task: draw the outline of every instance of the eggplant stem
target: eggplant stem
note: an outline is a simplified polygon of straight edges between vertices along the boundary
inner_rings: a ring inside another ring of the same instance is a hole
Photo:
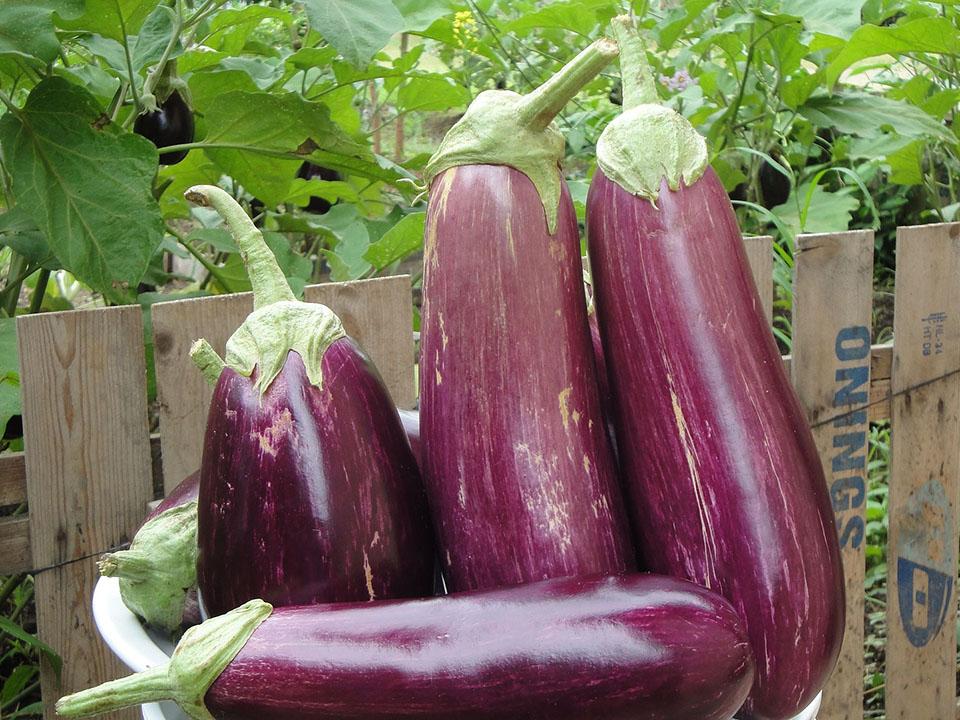
[[[622,15],[614,18],[611,22],[613,33],[619,46],[622,83],[622,107],[624,111],[645,104],[659,104],[659,97],[643,43],[633,18],[627,15]]]
[[[192,346],[189,352],[191,358],[198,367],[206,380],[212,385],[216,384],[225,367],[225,362],[206,339],[200,338]]]
[[[139,580],[153,576],[159,571],[156,564],[141,552],[134,550],[127,550],[105,554],[97,563],[101,575],[108,577],[118,576],[135,580]]]
[[[85,717],[112,711],[138,704],[170,699],[173,689],[173,682],[169,672],[169,662],[136,674],[105,683],[93,688],[62,697],[56,704],[56,711],[58,715],[70,717]]]
[[[275,257],[265,242],[261,233],[235,199],[219,187],[208,185],[198,185],[188,189],[185,194],[188,200],[200,206],[213,207],[224,221],[237,243],[253,289],[255,310],[278,302],[297,300]]]
[[[600,38],[582,51],[548,80],[523,98],[518,109],[519,121],[534,129],[545,129],[573,97],[617,56],[617,45],[607,38]]]

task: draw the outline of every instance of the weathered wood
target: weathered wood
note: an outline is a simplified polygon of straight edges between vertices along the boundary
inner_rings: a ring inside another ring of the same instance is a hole
[[[122,675],[124,669],[99,640],[91,615],[90,600],[97,573],[93,553],[128,540],[141,518],[150,494],[150,457],[141,312],[137,306],[23,316],[17,319],[26,445],[26,469],[30,522],[31,565],[35,568],[68,563],[35,575],[38,635],[63,657],[62,683],[58,684],[49,663],[40,663],[45,718],[56,718],[52,703],[60,696]],[[132,720],[139,715],[135,709],[110,716]]]
[[[24,462],[24,454],[20,452],[8,453],[0,456],[0,507],[20,504],[26,502],[26,487]]]
[[[747,236],[743,238],[754,279],[760,294],[765,318],[772,323],[773,313],[773,261],[771,244],[773,240],[771,236]]]
[[[29,518],[24,516],[0,518],[0,575],[7,575],[21,573],[32,569],[29,536]]]
[[[152,314],[165,493],[169,491],[200,465],[202,442],[212,390],[188,357],[189,349],[196,339],[204,336],[221,354],[229,337],[252,310],[252,294],[244,293],[161,303],[153,306]],[[409,275],[358,281],[307,286],[304,298],[310,302],[324,302],[339,315],[347,332],[362,345],[378,369],[395,401],[401,407],[414,407],[415,389],[413,370],[412,307]]]
[[[960,460],[960,308],[960,223],[898,228],[891,411],[891,465],[889,497],[888,591],[887,595],[886,706],[888,720],[938,720],[955,714],[956,637],[955,633],[957,554],[956,506]]]
[[[870,371],[874,232],[855,231],[831,234],[799,235],[796,241],[793,315],[792,380],[810,421],[832,500],[844,567],[846,595],[846,628],[839,661],[825,688],[819,720],[859,720],[863,714],[865,527]]]

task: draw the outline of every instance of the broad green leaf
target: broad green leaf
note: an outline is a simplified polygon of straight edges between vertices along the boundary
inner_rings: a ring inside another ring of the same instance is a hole
[[[199,113],[205,115],[210,108],[218,104],[222,95],[234,91],[258,92],[258,88],[252,78],[243,70],[212,70],[193,73],[188,80],[193,106]]]
[[[15,720],[16,718],[37,717],[42,716],[44,709],[43,702],[35,702],[6,716],[10,720]]]
[[[21,414],[20,373],[19,369],[16,328],[16,318],[2,318],[0,322],[0,432],[5,428],[11,417]]]
[[[9,247],[24,257],[31,263],[39,264],[46,269],[53,270],[60,268],[60,263],[50,249],[45,237],[22,205],[17,205],[0,215],[0,243]]]
[[[378,270],[382,269],[420,249],[423,244],[425,219],[425,212],[407,214],[380,238],[365,250],[363,258],[369,262]]]
[[[152,182],[157,170],[157,151],[149,141],[134,134],[122,133],[106,120],[92,95],[61,78],[51,77],[34,87],[23,110],[0,117],[0,149],[5,167],[12,177],[14,195],[43,233],[63,266],[88,285],[116,301],[129,298],[128,288],[136,285],[164,234],[159,208],[152,194]]]
[[[810,189],[809,184],[804,184],[791,195],[785,204],[772,208],[772,212],[787,226],[794,235],[803,232],[811,233],[844,231],[848,229],[852,214],[861,203],[846,189],[836,192],[829,192],[822,186],[816,186],[813,190],[803,226],[800,221],[800,214]],[[801,207],[798,209],[798,199]]]
[[[347,182],[339,181],[326,181],[317,179],[305,180],[295,177],[286,201],[301,206],[306,206],[312,197],[319,197],[331,203],[341,200],[349,202],[360,202],[360,197],[355,188]]]
[[[822,80],[822,70],[810,75],[801,70],[801,73],[784,83],[781,88],[781,98],[786,105],[791,108],[796,109],[808,100],[813,92],[818,89]]]
[[[397,104],[399,109],[409,112],[414,111],[438,111],[453,108],[464,108],[471,101],[471,95],[468,89],[455,83],[452,79],[442,75],[413,76],[400,88],[397,94]]]
[[[311,278],[313,270],[313,263],[307,258],[295,252],[288,237],[282,234],[274,232],[264,232],[263,236],[266,243],[272,251],[285,276],[289,279],[298,279],[305,283]]]
[[[2,690],[0,690],[0,705],[5,706],[26,687],[27,683],[38,673],[38,669],[37,665],[25,664],[14,668],[10,675],[3,684]]]
[[[922,164],[924,145],[923,140],[917,140],[886,156],[886,161],[890,167],[890,173],[889,180],[894,183],[905,185],[920,185],[924,179]]]
[[[305,0],[304,4],[310,27],[318,32],[348,61],[358,67],[366,65],[378,51],[382,49],[394,34],[404,30],[405,19],[390,0]]]
[[[13,3],[8,2],[0,4],[0,55],[11,55],[36,59],[45,64],[52,62],[59,54],[60,44],[55,32],[51,9],[29,3]]]
[[[157,5],[157,0],[85,0],[85,11],[81,16],[74,18],[58,17],[58,25],[64,29],[96,33],[122,42],[125,35],[135,36],[146,19]]]
[[[547,4],[532,12],[525,13],[518,19],[506,25],[505,30],[512,32],[521,32],[539,28],[557,28],[572,31],[582,35],[588,35],[601,24],[605,24],[615,13],[615,9],[608,0],[563,0]]]
[[[262,5],[251,5],[241,9],[226,9],[217,13],[210,22],[210,31],[203,43],[209,47],[231,55],[239,55],[243,50],[250,36],[264,20],[270,19],[288,25],[293,21],[289,11]]]
[[[187,239],[194,244],[205,244],[209,245],[219,252],[232,253],[238,253],[239,250],[232,236],[227,230],[220,228],[199,228],[190,233]]]
[[[117,40],[97,34],[88,34],[77,37],[77,43],[105,61],[108,66],[120,76],[126,79],[129,75],[126,63],[126,55],[123,44]]]
[[[184,160],[174,166],[160,168],[158,183],[169,182],[160,198],[160,206],[164,218],[189,218],[191,206],[184,197],[184,192],[191,186],[201,184],[217,184],[221,174],[214,163],[202,152],[194,150],[189,152]]]
[[[834,127],[844,133],[865,136],[877,136],[883,128],[890,128],[899,134],[911,138],[926,136],[952,142],[954,137],[943,124],[919,108],[906,102],[869,94],[850,92],[812,98],[800,109],[801,114],[813,123],[821,127]]]
[[[173,34],[175,27],[176,17],[173,9],[162,4],[157,6],[144,22],[131,47],[131,58],[134,69],[138,71],[159,61]],[[178,41],[169,57],[174,58],[178,56],[183,49]]]
[[[425,30],[438,19],[453,12],[459,5],[455,0],[393,0],[394,5],[403,17],[403,30],[413,32]]]
[[[782,12],[802,19],[805,27],[810,31],[848,39],[861,24],[861,8],[866,0],[784,0],[782,7]]]
[[[837,81],[844,70],[861,60],[882,55],[898,56],[911,53],[930,53],[952,55],[960,54],[960,33],[952,22],[944,17],[927,17],[888,27],[865,25],[856,30],[840,51],[832,60],[826,70],[827,84],[831,86]]]
[[[221,61],[220,66],[226,70],[238,70],[248,74],[259,90],[268,90],[283,76],[284,70],[283,62],[276,58],[246,57],[227,57]]]
[[[55,66],[54,72],[88,91],[100,100],[105,107],[119,88],[120,81],[116,76],[104,70],[98,64],[87,64],[68,67]]]
[[[224,59],[229,56],[225,53],[213,50],[205,46],[200,46],[186,51],[178,58],[178,71],[184,75],[215,66],[216,66]]]

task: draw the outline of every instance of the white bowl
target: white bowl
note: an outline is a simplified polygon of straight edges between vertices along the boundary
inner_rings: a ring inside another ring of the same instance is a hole
[[[124,664],[133,671],[138,672],[166,662],[173,650],[173,644],[161,636],[145,629],[134,614],[124,605],[120,596],[118,579],[101,577],[96,584],[93,596],[93,614],[98,629],[104,641]],[[188,720],[187,716],[172,702],[143,704],[142,711],[144,720]],[[791,720],[815,720],[823,696],[819,693],[810,706]]]

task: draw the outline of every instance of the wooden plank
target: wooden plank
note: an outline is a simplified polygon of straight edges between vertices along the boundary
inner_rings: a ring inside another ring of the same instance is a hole
[[[773,261],[771,244],[773,240],[771,236],[756,236],[748,237],[743,238],[754,279],[760,294],[765,316],[772,324],[773,312]]]
[[[793,318],[793,360],[791,368],[794,385],[805,408],[823,465],[834,513],[844,567],[847,606],[845,635],[838,664],[825,688],[819,720],[859,720],[863,714],[865,527],[870,370],[874,240],[872,231],[856,231],[830,234],[800,235],[796,240]]]
[[[397,406],[408,409],[415,406],[417,389],[414,380],[414,357],[412,299],[409,276],[405,275],[352,282],[308,286],[305,291],[306,301],[324,303],[333,309],[341,319],[348,334],[362,346],[377,368]]]
[[[0,518],[0,575],[10,575],[28,571],[33,567],[31,562],[29,532],[29,518],[24,516]]]
[[[252,310],[252,294],[245,293],[162,303],[153,306],[152,314],[165,493],[200,465],[203,436],[212,389],[204,380],[189,358],[189,348],[198,337],[205,337],[221,354],[229,337]],[[304,299],[311,302],[324,302],[340,316],[348,333],[363,346],[379,370],[395,401],[400,407],[413,407],[415,400],[413,373],[412,304],[409,275],[359,281],[307,286]]]
[[[887,597],[886,708],[888,720],[939,720],[955,714],[956,637],[955,633],[957,553],[956,509],[960,455],[960,309],[960,223],[898,228],[892,372],[891,429],[891,466],[889,500],[888,592]]]
[[[26,490],[24,456],[23,452],[12,452],[0,456],[0,507],[20,504],[26,502]]]
[[[104,549],[127,541],[142,518],[144,506],[151,496],[150,455],[141,313],[139,306],[129,306],[83,311],[30,315],[17,318],[26,445],[26,468],[30,523],[31,563],[36,568],[68,563],[35,576],[38,635],[63,657],[62,683],[58,684],[49,664],[41,662],[41,682],[45,719],[55,719],[54,702],[63,693],[76,691],[125,674],[124,669],[100,641],[91,615],[90,600],[96,576],[95,556]],[[134,720],[140,713],[127,709],[110,717]]]

